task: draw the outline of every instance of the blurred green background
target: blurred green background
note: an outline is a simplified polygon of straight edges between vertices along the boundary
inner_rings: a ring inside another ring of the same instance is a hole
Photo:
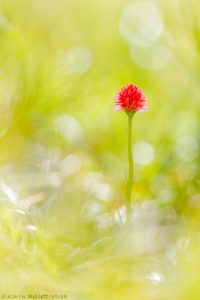
[[[143,0],[131,1],[115,0],[0,0],[0,226],[0,294],[19,293],[26,295],[30,293],[66,294],[70,300],[129,300],[200,299],[200,188],[199,164],[200,160],[199,88],[200,68],[200,2],[196,0]],[[121,87],[132,82],[141,88],[148,99],[149,110],[145,113],[137,114],[134,119],[134,152],[135,167],[131,222],[127,224],[124,204],[125,199],[127,164],[127,119],[124,112],[114,112],[114,97]]]

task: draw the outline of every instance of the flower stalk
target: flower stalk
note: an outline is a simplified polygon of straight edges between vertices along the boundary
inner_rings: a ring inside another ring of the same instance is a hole
[[[133,157],[133,153],[132,130],[132,123],[134,113],[130,112],[128,114],[128,172],[127,189],[127,193],[126,206],[127,214],[130,214],[131,210],[131,199],[133,183],[134,168]]]

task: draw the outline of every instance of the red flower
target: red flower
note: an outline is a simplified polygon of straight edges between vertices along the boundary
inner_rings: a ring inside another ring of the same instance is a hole
[[[116,97],[116,110],[120,110],[124,109],[127,113],[128,112],[145,111],[147,108],[146,103],[146,99],[143,94],[143,93],[137,86],[133,84],[129,84],[120,90]]]

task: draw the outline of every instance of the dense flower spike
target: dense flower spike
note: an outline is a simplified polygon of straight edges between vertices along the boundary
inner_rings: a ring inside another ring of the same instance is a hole
[[[146,103],[146,99],[143,94],[143,93],[137,86],[133,84],[129,84],[120,90],[116,97],[116,110],[120,110],[124,109],[127,113],[128,112],[145,111],[147,108]]]

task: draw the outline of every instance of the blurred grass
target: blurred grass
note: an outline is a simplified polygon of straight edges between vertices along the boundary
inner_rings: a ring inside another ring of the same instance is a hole
[[[1,119],[0,136],[0,247],[1,269],[0,293],[66,293],[70,299],[159,299],[200,299],[199,249],[200,181],[199,174],[200,150],[199,129],[199,82],[200,68],[199,51],[200,39],[199,0],[151,1],[163,19],[163,30],[155,45],[142,48],[132,45],[120,34],[119,25],[124,9],[138,1],[34,0],[0,0],[0,115]],[[114,96],[121,86],[133,81],[142,89],[149,100],[149,111],[134,118],[134,139],[136,144],[143,140],[151,147],[153,155],[150,160],[148,147],[145,153],[138,153],[140,160],[136,162],[133,204],[133,223],[124,225],[124,204],[126,172],[126,114],[114,112]],[[155,37],[152,31],[143,32],[138,24],[131,34],[141,32],[140,43],[149,42]],[[165,53],[169,53],[170,59],[164,65]],[[160,51],[160,44],[167,52]]]

